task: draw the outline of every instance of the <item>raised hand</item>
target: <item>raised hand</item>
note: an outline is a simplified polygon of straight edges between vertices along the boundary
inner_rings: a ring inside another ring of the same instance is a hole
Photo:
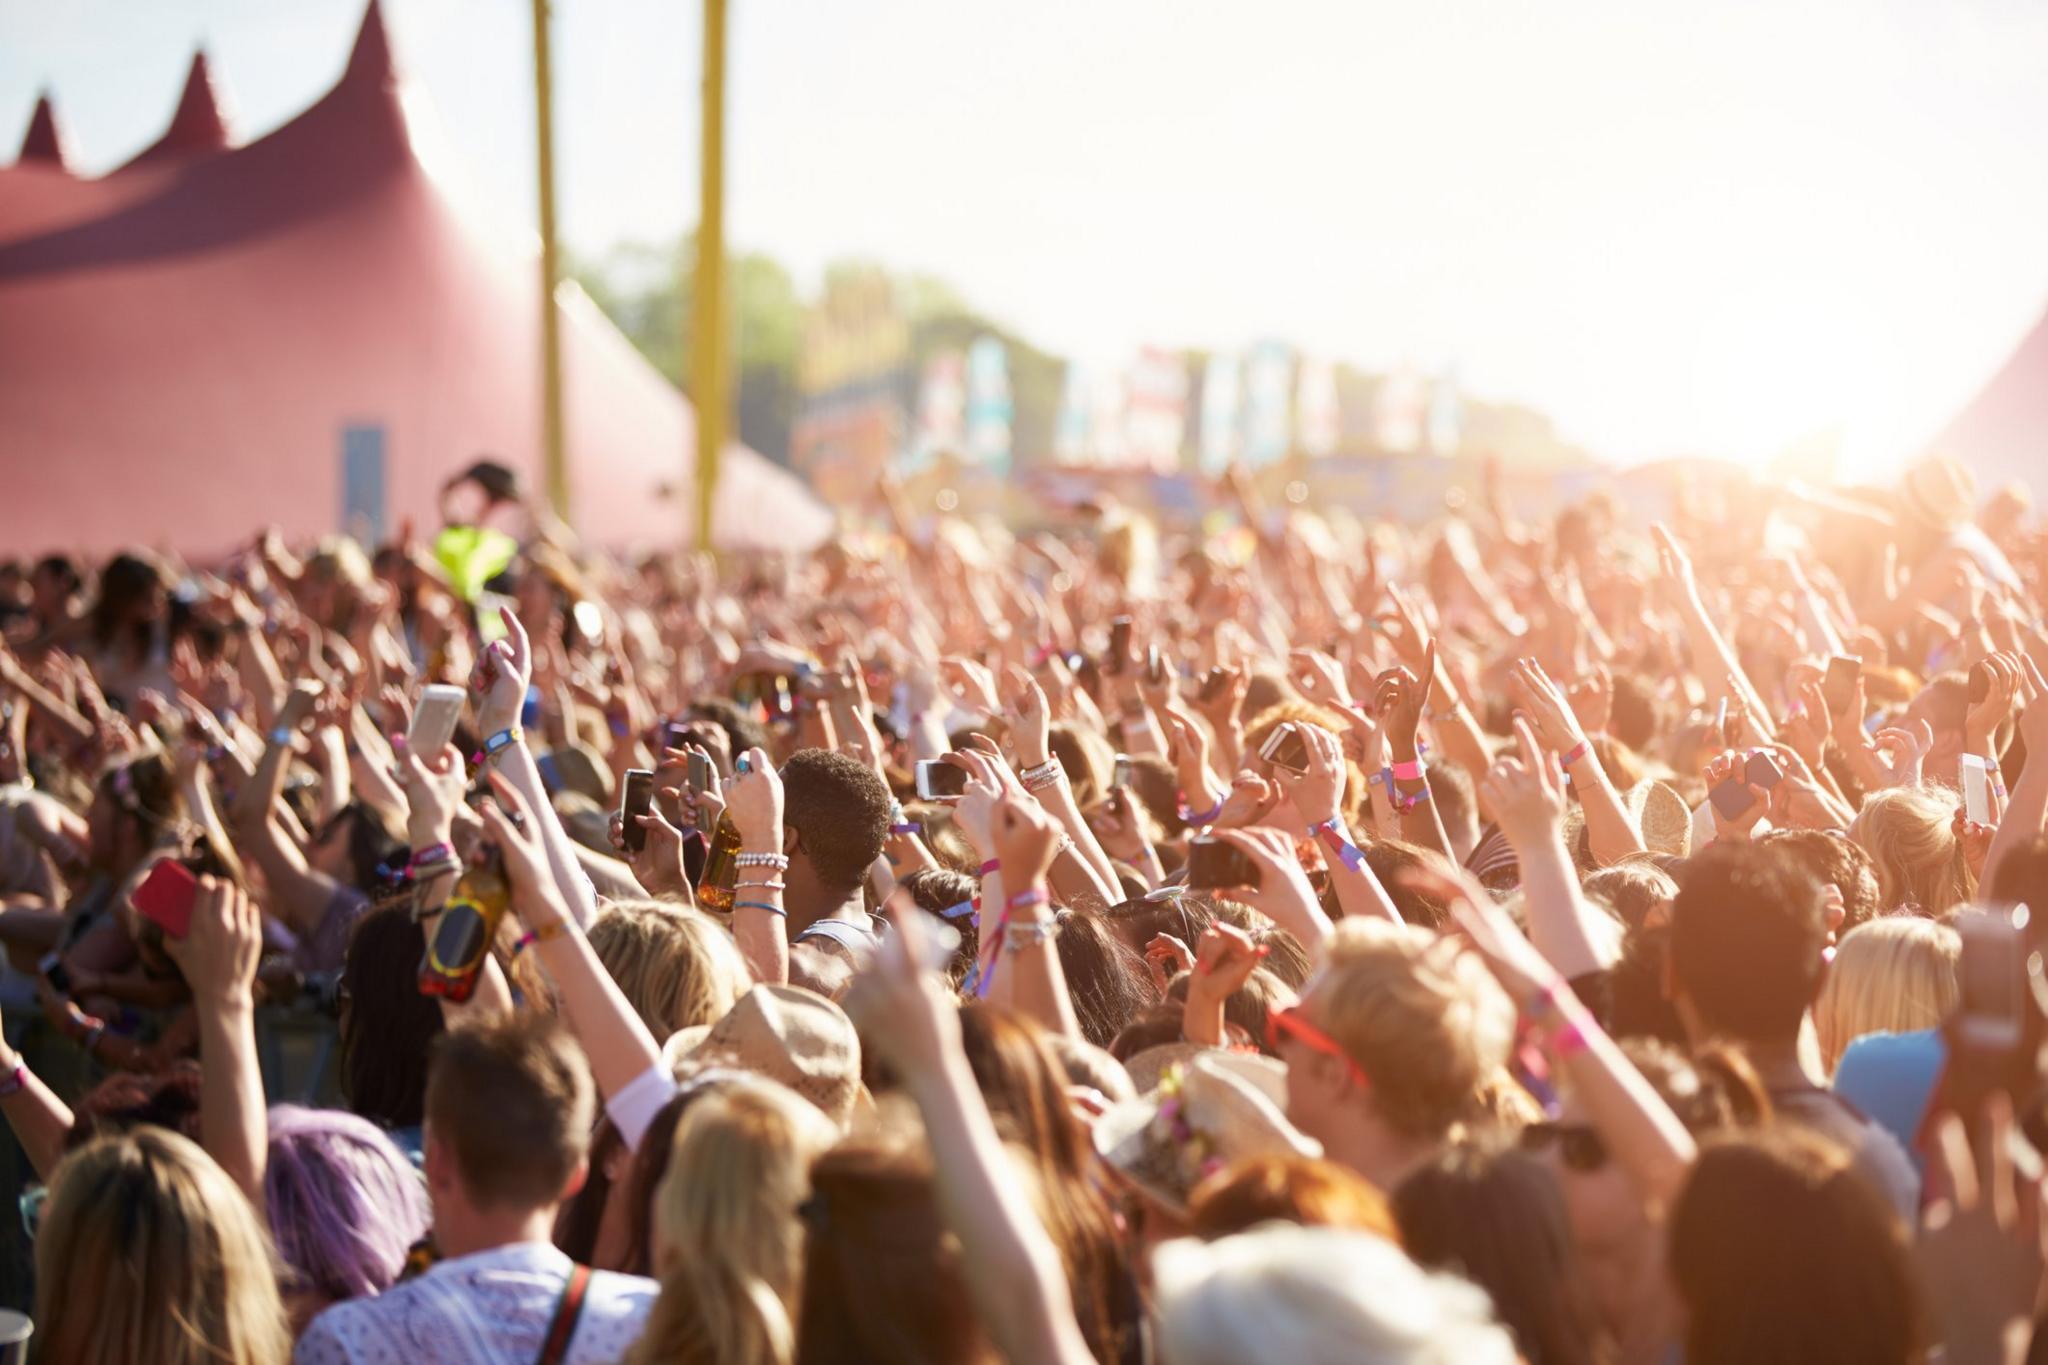
[[[645,834],[638,851],[626,849],[624,857],[640,886],[653,895],[678,895],[687,900],[693,899],[683,862],[683,831],[666,819],[658,802],[651,803],[648,812],[635,817]],[[674,788],[657,788],[657,794],[670,802],[679,802],[683,794]]]
[[[765,752],[758,747],[750,749],[736,761],[734,774],[725,780],[722,787],[726,813],[740,836],[742,850],[759,853],[781,853],[783,849],[783,824],[784,794],[781,779]]]
[[[995,805],[992,816],[992,832],[995,852],[1002,865],[1006,887],[1020,892],[1043,881],[1059,850],[1062,834],[1058,822],[1028,795],[1006,793]]]
[[[182,940],[166,935],[162,942],[192,989],[195,1002],[202,1009],[250,1003],[262,946],[262,916],[233,881],[201,876],[187,935]]]
[[[1517,660],[1511,669],[1510,679],[1516,698],[1544,747],[1555,753],[1568,753],[1586,740],[1584,731],[1564,692],[1555,684],[1532,655]]]
[[[1518,848],[1558,832],[1565,804],[1562,774],[1540,745],[1528,721],[1518,717],[1514,723],[1516,746],[1514,752],[1497,758],[1480,782],[1481,798],[1512,845]]]
[[[509,605],[500,609],[506,635],[485,648],[479,656],[471,677],[470,687],[480,729],[484,738],[517,727],[531,681],[532,653],[527,632]]]
[[[1296,648],[1289,653],[1290,680],[1304,697],[1317,705],[1348,710],[1353,704],[1349,687],[1345,680],[1343,667],[1329,654],[1311,648]]]
[[[1334,818],[1341,809],[1347,773],[1342,746],[1338,738],[1320,727],[1303,722],[1297,724],[1297,731],[1304,739],[1308,762],[1304,772],[1297,774],[1278,766],[1274,768],[1273,779],[1309,827],[1318,826]]]
[[[1771,794],[1767,790],[1746,780],[1743,755],[1733,751],[1725,751],[1710,760],[1703,771],[1709,794],[1709,804],[1718,839],[1744,842],[1751,837],[1755,827],[1770,809]],[[1750,795],[1752,803],[1737,815],[1729,816],[1710,796],[1714,789],[1731,778],[1741,783]]]
[[[1013,667],[1005,674],[1008,685],[1005,703],[996,710],[1008,720],[1012,746],[1019,764],[1027,769],[1044,763],[1049,755],[1049,733],[1051,710],[1045,693],[1029,672],[1019,667]]]
[[[1434,683],[1436,663],[1436,646],[1433,640],[1425,646],[1419,674],[1403,666],[1387,670],[1376,680],[1372,708],[1385,728],[1388,742],[1397,760],[1406,761],[1416,756],[1416,738]]]
[[[401,775],[408,808],[408,838],[414,849],[450,841],[457,811],[462,805],[468,778],[460,755],[452,744],[444,746],[440,753],[423,757],[410,751],[401,735],[393,743],[403,755]]]
[[[1192,969],[1195,963],[1195,955],[1185,942],[1173,935],[1159,932],[1145,945],[1144,956],[1157,990],[1163,997],[1173,976]]]
[[[1329,922],[1298,858],[1291,835],[1272,828],[1216,830],[1211,836],[1244,852],[1258,868],[1259,882],[1255,887],[1232,889],[1230,898],[1256,909],[1310,946],[1327,934]]]

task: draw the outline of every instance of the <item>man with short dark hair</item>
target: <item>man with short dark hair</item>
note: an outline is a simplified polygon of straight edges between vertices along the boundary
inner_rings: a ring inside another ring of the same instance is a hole
[[[1667,969],[1672,1000],[1695,1046],[1715,1038],[1742,1046],[1765,1086],[1777,1118],[1814,1130],[1848,1149],[1857,1168],[1910,1225],[1917,1212],[1919,1179],[1895,1137],[1806,1073],[1798,1059],[1801,1027],[1824,979],[1826,932],[1823,888],[1808,862],[1792,847],[1768,843],[1718,842],[1690,860],[1672,910]]]
[[[483,1365],[533,1365],[552,1335],[561,1339],[561,1365],[616,1361],[639,1336],[659,1287],[650,1279],[579,1268],[550,1242],[557,1208],[583,1184],[595,1100],[587,1062],[565,1027],[551,1016],[526,1014],[458,1027],[439,1040],[430,1067],[425,1100],[425,1171],[434,1213],[432,1240],[442,1259],[425,1273],[376,1297],[339,1303],[313,1320],[294,1353],[296,1365],[396,1361]]]
[[[867,911],[862,889],[868,872],[884,851],[892,804],[889,789],[872,770],[851,757],[821,749],[803,749],[791,755],[782,765],[784,850],[791,862],[786,875],[791,982],[836,999],[844,993],[863,955],[879,943],[878,924]]]

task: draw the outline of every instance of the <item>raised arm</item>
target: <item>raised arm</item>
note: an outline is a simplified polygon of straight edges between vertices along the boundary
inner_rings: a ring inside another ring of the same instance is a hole
[[[235,883],[203,876],[199,884],[188,934],[183,940],[167,936],[163,943],[191,985],[199,1026],[202,1076],[200,1121],[203,1147],[260,1210],[264,1201],[263,1185],[267,1154],[267,1113],[254,1033],[253,985],[262,949],[261,916]]]
[[[919,911],[898,913],[894,932],[845,1002],[866,1044],[894,1066],[923,1115],[941,1206],[962,1250],[962,1269],[976,1309],[1005,1360],[1043,1365],[1091,1365],[1093,1358],[1080,1331],[1057,1248],[1031,1208],[981,1096],[961,1044],[958,1017],[937,981],[918,972]]]
[[[1618,945],[1595,930],[1594,911],[1585,903],[1572,862],[1564,846],[1560,825],[1564,804],[1561,775],[1545,756],[1526,720],[1515,720],[1517,752],[1498,758],[1482,779],[1483,796],[1515,852],[1519,864],[1530,937],[1544,958],[1563,976],[1569,979],[1606,968],[1616,958]]]
[[[488,832],[501,848],[513,893],[512,906],[524,927],[520,950],[535,951],[556,989],[562,1012],[588,1055],[600,1093],[609,1101],[634,1080],[659,1066],[660,1050],[656,1040],[601,963],[569,909],[552,874],[530,805],[503,773],[492,773],[489,780],[498,804],[487,806],[483,814]]]

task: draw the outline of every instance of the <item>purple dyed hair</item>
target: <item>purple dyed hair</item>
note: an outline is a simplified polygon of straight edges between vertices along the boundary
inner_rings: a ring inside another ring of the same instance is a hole
[[[396,1281],[411,1245],[425,1235],[430,1223],[430,1206],[424,1183],[405,1155],[374,1123],[344,1111],[277,1105],[269,1110],[268,1162],[264,1182],[268,1222],[278,1255],[294,1274],[298,1286],[338,1300],[376,1295]]]

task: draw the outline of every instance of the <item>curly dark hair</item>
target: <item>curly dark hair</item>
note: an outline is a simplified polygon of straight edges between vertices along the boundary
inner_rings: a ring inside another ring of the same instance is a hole
[[[779,770],[784,788],[784,820],[825,889],[848,895],[859,887],[869,869],[882,854],[890,818],[891,796],[883,781],[871,770],[849,756],[815,748],[796,751]]]

